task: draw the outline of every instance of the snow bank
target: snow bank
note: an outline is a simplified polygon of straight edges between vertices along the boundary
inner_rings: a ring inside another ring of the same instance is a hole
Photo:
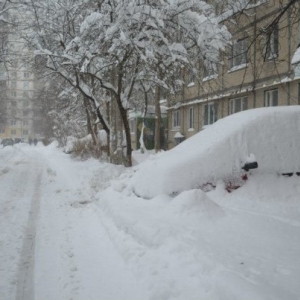
[[[137,195],[147,198],[152,198],[160,194],[174,194],[199,187],[209,182],[216,182],[221,179],[239,174],[244,164],[253,156],[258,160],[258,173],[277,173],[300,172],[300,160],[299,156],[300,142],[299,134],[300,128],[300,106],[290,106],[288,107],[272,107],[255,109],[237,113],[220,120],[168,152],[162,153],[140,165],[139,169],[130,181],[130,187]]]

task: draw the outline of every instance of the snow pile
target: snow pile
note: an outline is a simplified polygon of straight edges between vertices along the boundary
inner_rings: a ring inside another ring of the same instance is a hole
[[[149,299],[196,299],[200,296],[205,297],[205,288],[198,283],[200,277],[207,283],[205,278],[201,274],[214,272],[214,264],[209,257],[202,258],[204,265],[198,263],[202,252],[201,248],[206,239],[205,234],[213,232],[218,224],[224,219],[226,215],[221,207],[209,198],[200,190],[193,190],[185,192],[174,198],[164,195],[158,196],[150,201],[146,201],[110,188],[98,194],[100,208],[102,212],[101,217],[102,222],[115,246],[138,280],[140,285],[149,295]]]
[[[228,193],[220,179],[215,189],[205,194],[201,189],[188,189],[178,194],[160,194],[149,200],[136,196],[131,188],[143,171],[143,165],[128,168],[100,162],[94,159],[75,161],[58,148],[56,142],[48,146],[21,144],[0,149],[0,257],[1,261],[0,276],[0,299],[14,299],[18,298],[50,300],[54,299],[137,300],[254,300],[298,300],[300,293],[299,279],[300,275],[300,229],[300,176],[295,175],[290,177],[254,172],[240,189]],[[170,168],[170,176],[163,181],[168,187],[179,175],[171,172],[180,159],[176,158]],[[144,165],[154,163],[169,155],[165,154],[153,155],[146,153],[147,161]],[[249,152],[244,161],[250,163],[261,158],[256,152]],[[193,138],[194,143],[189,144],[190,148],[200,149],[198,138]],[[134,152],[136,162],[143,160],[141,153]],[[216,138],[214,146],[211,140],[212,150],[221,143]],[[186,173],[181,173],[181,180],[186,183]],[[288,125],[294,118],[289,114]],[[153,169],[152,176],[160,176]],[[209,132],[215,125],[202,131]],[[295,138],[297,133],[290,126]],[[261,143],[261,153],[265,146]]]
[[[74,150],[74,145],[78,139],[72,136],[68,136],[67,138],[66,145],[64,148],[64,152],[68,154],[72,153]]]
[[[130,187],[137,195],[147,198],[152,198],[160,194],[172,195],[189,189],[198,188],[205,183],[214,183],[229,176],[239,176],[241,169],[251,156],[257,159],[259,173],[283,173],[300,171],[300,158],[299,154],[300,144],[299,132],[300,128],[300,106],[290,106],[288,107],[272,107],[255,109],[237,113],[220,120],[179,145],[170,151],[160,154],[141,165],[139,170],[130,182]]]
[[[297,280],[299,272],[300,261],[298,257],[299,245],[299,230],[300,204],[298,198],[300,189],[298,176],[289,177],[253,174],[243,187],[232,193],[227,193],[222,185],[206,195],[202,190],[187,190],[175,197],[160,194],[149,201],[131,194],[128,189],[117,190],[111,187],[98,194],[102,223],[118,251],[139,281],[139,285],[149,294],[149,299],[194,300],[198,299],[263,300],[267,299],[280,300],[284,299],[297,300],[300,290]]]

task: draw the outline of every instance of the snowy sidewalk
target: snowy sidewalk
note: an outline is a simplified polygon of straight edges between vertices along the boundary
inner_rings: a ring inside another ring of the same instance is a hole
[[[0,154],[8,158],[6,162],[1,164],[1,247],[1,290],[0,299],[11,300],[16,299],[31,300],[35,299],[52,300],[82,300],[86,299],[109,300],[123,299],[133,300],[148,299],[144,292],[140,290],[134,277],[113,245],[101,223],[95,203],[91,202],[93,191],[90,187],[90,177],[84,172],[90,172],[96,162],[92,162],[87,171],[83,169],[83,164],[70,161],[69,157],[63,154],[53,156],[42,147],[23,147],[7,149]],[[28,237],[31,233],[31,239],[28,243]],[[15,152],[12,156],[9,150]],[[98,164],[95,169],[100,169]]]

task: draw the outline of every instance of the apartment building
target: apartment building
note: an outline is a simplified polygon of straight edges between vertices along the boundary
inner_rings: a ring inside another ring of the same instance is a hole
[[[207,63],[199,62],[200,77],[196,78],[191,74],[184,74],[185,85],[170,101],[170,106],[168,112],[168,134],[169,148],[173,147],[183,139],[188,138],[219,119],[229,115],[243,110],[267,106],[288,105],[300,105],[300,73],[291,62],[300,42],[299,27],[300,6],[298,2],[285,11],[285,7],[291,1],[285,0],[261,0],[259,1],[251,1],[252,5],[247,9],[224,20],[232,35],[232,43],[221,56],[222,63],[216,62]]]
[[[22,39],[17,31],[10,30],[7,34],[5,44],[5,58],[2,63],[2,67],[0,71],[1,79],[1,99],[2,121],[0,124],[0,139],[9,137],[14,139],[19,138],[28,139],[35,136],[34,127],[34,107],[33,102],[35,86],[34,75],[31,67],[32,55],[31,51],[27,48],[26,44]]]

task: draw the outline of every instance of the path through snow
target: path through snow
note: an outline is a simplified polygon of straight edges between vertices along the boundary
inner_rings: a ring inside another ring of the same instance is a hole
[[[91,189],[90,177],[85,177],[86,173],[81,163],[71,162],[67,156],[62,154],[54,159],[50,151],[41,146],[36,148],[25,145],[18,145],[1,149],[0,186],[1,193],[0,200],[0,244],[1,248],[0,285],[0,300],[31,300],[36,299],[51,300],[55,299],[62,300],[103,299],[107,300],[124,299],[146,299],[145,294],[139,288],[134,277],[128,269],[121,256],[117,251],[108,237],[97,212],[97,206],[92,202],[94,189]],[[94,161],[90,161],[89,171],[93,170]],[[94,165],[94,171],[98,170],[100,166]]]

